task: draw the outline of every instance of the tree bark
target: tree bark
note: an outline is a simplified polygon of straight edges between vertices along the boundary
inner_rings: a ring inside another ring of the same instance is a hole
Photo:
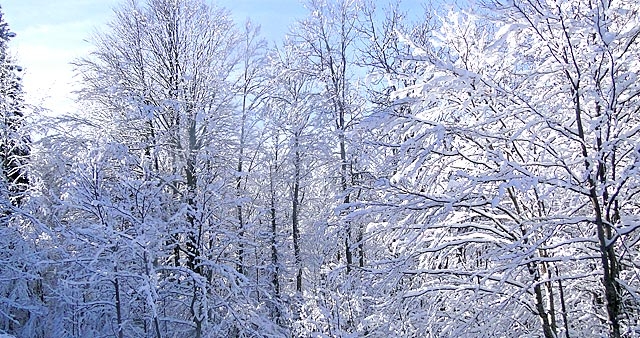
[[[302,291],[302,264],[300,248],[300,242],[299,207],[300,202],[299,198],[300,190],[300,181],[301,159],[299,139],[297,132],[294,138],[294,180],[292,202],[292,231],[294,251],[296,270],[296,292],[301,293]]]

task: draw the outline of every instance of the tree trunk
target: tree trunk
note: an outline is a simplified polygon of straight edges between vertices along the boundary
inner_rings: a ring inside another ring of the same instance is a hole
[[[153,313],[153,324],[156,337],[157,338],[161,338],[161,335],[159,322],[158,317],[156,310],[154,310]],[[151,274],[149,270],[149,263],[148,256],[146,250],[143,253],[144,264],[145,268],[145,273],[146,277],[150,280],[151,278]],[[147,291],[151,293],[151,287],[152,287],[151,283],[148,283],[149,291]],[[151,305],[155,308],[155,304]],[[157,300],[153,299],[154,303]]]
[[[559,293],[562,312],[562,316],[564,324],[565,332],[565,336],[566,338],[570,338],[569,327],[565,298],[564,293],[564,289],[562,284],[562,280],[559,278],[558,281]],[[556,275],[559,277],[559,272],[557,266],[556,269]]]
[[[294,178],[292,202],[292,230],[294,251],[296,270],[296,292],[301,293],[302,291],[302,263],[301,259],[299,237],[300,239],[299,218],[299,202],[300,184],[301,156],[299,146],[299,136],[297,133],[294,137],[294,145],[295,149],[294,158]]]
[[[115,303],[116,313],[118,338],[124,338],[123,326],[122,315],[121,302],[120,289],[119,280],[117,276],[118,272],[117,265],[114,269],[116,276],[113,282],[114,286],[115,298]]]
[[[275,322],[279,322],[280,317],[279,302],[280,297],[279,270],[277,239],[277,218],[275,180],[275,175],[277,171],[278,153],[278,139],[277,135],[274,139],[274,143],[276,146],[274,157],[274,164],[271,164],[269,170],[269,181],[270,203],[271,243],[271,247],[272,285],[275,297],[278,302],[273,308],[272,313]]]
[[[603,220],[602,207],[598,197],[597,179],[593,178],[604,174],[602,167],[602,160],[600,160],[595,168],[589,158],[583,124],[582,123],[582,110],[580,96],[580,85],[579,81],[575,81],[572,92],[574,101],[575,114],[582,155],[584,159],[585,169],[587,176],[587,184],[589,188],[589,197],[595,214],[594,223],[596,228],[603,271],[603,282],[607,304],[607,311],[610,330],[610,337],[617,338],[621,337],[619,317],[621,312],[621,301],[619,293],[620,287],[616,279],[618,276],[618,267],[617,260],[615,255],[613,243],[609,243],[612,238],[612,231],[610,223]]]

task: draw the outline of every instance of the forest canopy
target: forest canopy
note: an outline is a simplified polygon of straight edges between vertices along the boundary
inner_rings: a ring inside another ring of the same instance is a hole
[[[306,0],[307,16],[295,22],[281,41],[267,41],[253,21],[235,22],[228,10],[206,0],[127,0],[114,10],[113,20],[91,37],[92,51],[73,62],[80,85],[77,112],[57,117],[38,116],[38,108],[25,104],[19,61],[9,51],[14,34],[0,12],[0,104],[2,115],[0,198],[0,336],[22,337],[628,337],[640,336],[640,2],[617,0],[486,0],[472,5],[424,4],[424,13],[406,13],[400,3],[369,0]]]

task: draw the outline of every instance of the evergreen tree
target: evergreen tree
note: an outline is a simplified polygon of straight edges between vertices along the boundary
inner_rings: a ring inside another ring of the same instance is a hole
[[[0,102],[1,124],[0,155],[2,162],[2,194],[14,205],[19,205],[22,199],[28,184],[28,179],[24,167],[27,158],[29,154],[29,137],[20,133],[21,126],[24,118],[24,107],[20,74],[22,68],[17,66],[9,55],[7,45],[9,40],[16,35],[9,30],[8,24],[4,20],[3,14],[0,7]]]
[[[0,336],[7,334],[18,337],[43,337],[46,330],[45,301],[44,289],[41,276],[44,270],[35,239],[38,235],[27,216],[25,198],[29,182],[25,168],[30,154],[30,140],[25,128],[23,128],[25,107],[23,97],[20,73],[23,69],[16,65],[8,50],[8,43],[11,38],[15,37],[15,33],[11,32],[0,7],[0,195],[0,249],[2,253],[0,260]]]

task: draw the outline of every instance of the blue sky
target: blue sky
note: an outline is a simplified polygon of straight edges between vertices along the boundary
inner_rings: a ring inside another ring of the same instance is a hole
[[[2,6],[5,16],[5,20],[17,35],[10,43],[10,49],[25,69],[24,82],[28,102],[45,106],[62,114],[71,103],[70,95],[72,76],[72,68],[68,63],[89,51],[89,44],[84,41],[96,26],[106,23],[112,8],[118,1],[114,0],[13,0],[3,2]]]
[[[25,69],[24,84],[27,94],[28,102],[51,109],[56,114],[61,114],[76,108],[70,93],[73,89],[73,68],[69,63],[76,58],[87,55],[92,46],[85,40],[95,31],[101,29],[111,18],[113,13],[112,9],[123,2],[122,0],[10,0],[2,2],[2,8],[10,28],[18,35],[10,43],[11,52],[17,57],[18,61]],[[305,16],[306,10],[298,0],[217,0],[218,5],[230,9],[238,23],[242,23],[249,17],[262,26],[262,32],[265,37],[272,40],[279,40],[295,20]]]
[[[10,0],[2,2],[2,8],[5,14],[5,20],[17,35],[10,43],[10,49],[17,58],[19,64],[25,68],[24,83],[28,103],[47,108],[57,115],[77,109],[72,96],[73,86],[73,68],[69,63],[79,57],[86,56],[91,49],[91,45],[86,40],[94,31],[99,30],[112,18],[114,8],[121,4],[125,0]],[[216,0],[215,3],[230,10],[237,23],[243,23],[248,16],[256,23],[261,24],[263,36],[272,41],[281,41],[289,27],[297,19],[305,17],[307,12],[300,0]],[[409,8],[418,9],[422,0],[403,0],[404,4]]]

